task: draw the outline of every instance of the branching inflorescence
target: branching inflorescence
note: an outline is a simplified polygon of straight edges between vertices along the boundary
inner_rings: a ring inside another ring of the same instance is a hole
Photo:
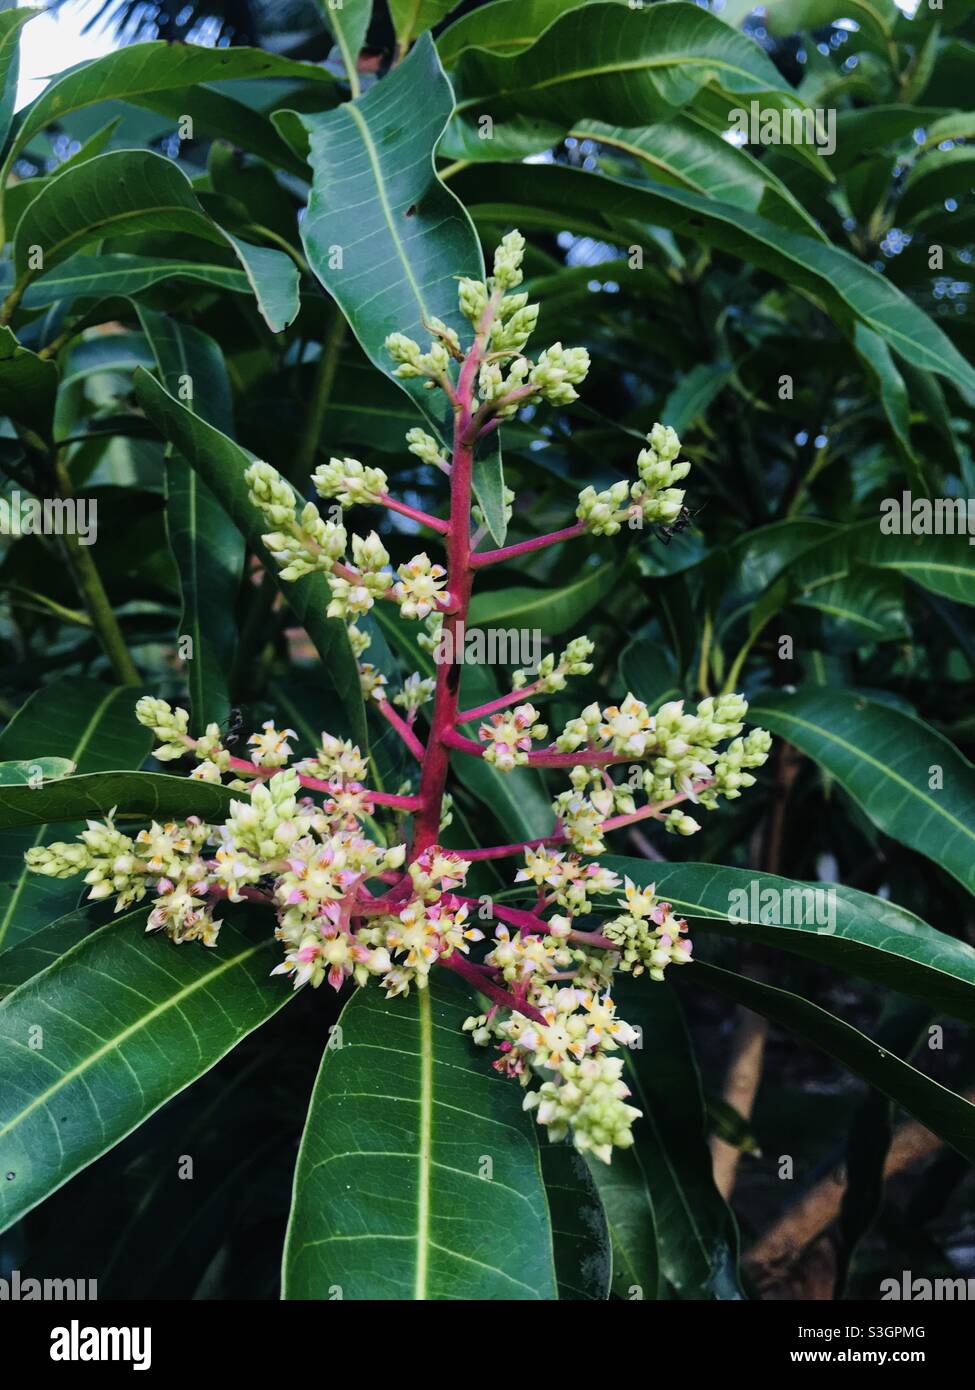
[[[591,641],[579,636],[534,673],[515,672],[511,692],[475,709],[460,709],[457,628],[466,621],[475,571],[582,535],[613,536],[625,526],[672,523],[684,505],[680,483],[689,471],[673,429],[656,424],[637,460],[638,480],[580,493],[575,525],[497,550],[478,549],[482,530],[472,533],[472,466],[476,444],[527,402],[571,403],[589,367],[586,349],[552,345],[533,362],[523,353],[539,312],[520,292],[523,239],[516,231],[502,239],[488,283],[460,280],[459,305],[475,331],[466,349],[452,329],[433,319],[429,350],[396,332],[386,342],[399,374],[446,394],[454,420],[451,456],[422,428],[408,432],[410,452],[450,476],[450,520],[429,516],[390,497],[385,473],[352,459],[332,459],[312,475],[316,493],[344,508],[364,504],[388,507],[427,527],[446,547],[445,565],[420,552],[394,572],[377,532],[361,538],[299,499],[269,464],[255,461],[246,474],[251,496],[271,528],[264,539],[287,581],[319,571],[331,587],[328,615],[345,621],[367,699],[397,732],[419,764],[415,794],[380,793],[365,786],[366,761],[358,747],[324,733],[313,757],[293,762],[289,731],[269,724],[250,736],[251,760],[231,756],[215,724],[194,739],[186,711],[149,696],[138,701],[137,718],[156,733],[158,760],[197,759],[192,777],[241,791],[222,825],[193,818],[125,835],[113,822],[91,823],[78,841],[31,849],[26,858],[31,869],[58,878],[84,872],[91,899],[115,897],[117,911],[154,894],[148,930],[164,929],[173,940],[217,944],[219,903],[252,899],[273,906],[285,959],[275,968],[301,986],[378,980],[389,996],[425,988],[435,965],[459,974],[489,1003],[465,1024],[477,1044],[497,1046],[496,1068],[528,1088],[525,1101],[554,1140],[571,1133],[577,1147],[609,1162],[613,1146],[628,1146],[634,1117],[617,1050],[634,1042],[635,1032],[617,1016],[610,989],[615,970],[662,979],[667,966],[690,960],[688,930],[665,903],[599,864],[607,832],[652,818],[681,836],[700,829],[686,803],[710,810],[755,782],[751,771],[766,761],[770,738],[761,728],[742,734],[746,700],[733,694],[702,700],[693,712],[674,700],[653,713],[630,693],[615,707],[586,706],[552,741],[534,703],[590,671]],[[449,815],[448,767],[452,752],[490,762],[502,774],[518,767],[565,768],[569,785],[555,797],[553,831],[541,840],[459,851],[438,844]],[[402,615],[425,625],[419,641],[438,660],[435,680],[415,672],[391,700],[385,678],[364,657],[370,637],[355,624],[377,601],[398,604]],[[485,924],[494,936],[478,961],[470,952],[482,939],[483,903],[463,892],[472,861],[509,857],[523,860],[513,879],[527,894],[521,908],[491,903]],[[594,932],[578,925],[600,900],[619,891],[618,912]],[[433,700],[425,744],[415,730],[417,711]],[[459,728],[477,724],[476,739]]]

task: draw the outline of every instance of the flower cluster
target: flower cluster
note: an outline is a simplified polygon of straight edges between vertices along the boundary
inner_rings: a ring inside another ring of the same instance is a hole
[[[654,884],[641,890],[627,877],[625,881],[624,898],[617,904],[624,909],[623,914],[604,923],[601,931],[619,951],[619,969],[637,976],[647,970],[653,980],[663,980],[666,965],[686,963],[691,959],[692,944],[688,936],[686,921],[674,917],[670,903],[656,901]]]
[[[577,1148],[609,1163],[613,1147],[628,1147],[632,1142],[632,1123],[642,1112],[627,1103],[630,1091],[622,1079],[623,1059],[612,1054],[639,1041],[637,1032],[616,1015],[616,1006],[609,992],[586,979],[585,953],[572,950],[558,938],[525,936],[514,942],[505,929],[499,929],[498,943],[488,959],[508,961],[506,978],[518,979],[526,1005],[534,1011],[531,1019],[520,1013],[505,1016],[496,1010],[468,1018],[463,1026],[481,1046],[494,1041],[499,1053],[494,1068],[526,1087],[524,1108],[535,1111],[538,1123],[546,1127],[552,1142],[571,1134]],[[559,963],[571,975],[577,957],[584,963],[569,984],[561,985],[544,977]],[[533,1081],[541,1082],[537,1088],[527,1089]]]
[[[632,484],[623,479],[600,493],[590,485],[580,493],[577,517],[589,533],[599,536],[615,536],[626,523],[631,529],[653,524],[670,524],[677,520],[683,508],[685,492],[674,485],[686,477],[690,470],[690,462],[678,460],[681,444],[675,430],[657,423],[647,436],[648,447],[640,452],[637,459],[638,480]]]
[[[685,712],[684,700],[667,702],[653,715],[644,702],[629,692],[619,706],[589,705],[567,724],[549,747],[535,748],[549,734],[534,706],[528,703],[494,714],[479,727],[479,739],[489,745],[483,756],[503,773],[531,763],[533,755],[579,755],[569,774],[570,787],[556,796],[553,806],[561,831],[575,849],[592,856],[604,853],[604,833],[614,817],[635,817],[638,813],[635,791],[645,793],[644,813],[662,821],[668,832],[688,836],[700,830],[700,824],[676,803],[687,801],[706,810],[716,810],[720,798],[734,799],[756,781],[752,771],[766,762],[772,738],[765,730],[754,728],[742,737],[747,703],[738,693],[700,700],[694,713]],[[543,663],[532,691],[560,690],[573,666],[571,644],[557,662]],[[627,764],[625,781],[615,782],[609,768]],[[528,673],[518,672],[514,684],[520,689]],[[575,655],[588,655],[591,646],[575,648]]]
[[[572,640],[557,658],[551,652],[540,661],[536,674],[526,670],[517,670],[513,673],[512,685],[515,690],[523,689],[530,681],[533,690],[546,694],[557,693],[565,689],[568,676],[588,675],[593,669],[588,657],[594,652],[594,644],[587,638],[583,636]]]
[[[554,405],[567,405],[577,398],[575,387],[585,379],[591,362],[585,347],[564,347],[559,341],[541,352],[535,363],[523,351],[538,321],[539,305],[529,303],[526,293],[512,293],[522,282],[525,241],[516,230],[504,237],[495,252],[492,275],[486,282],[464,277],[459,282],[459,307],[478,335],[484,334],[485,344],[478,374],[478,396],[483,411],[498,419],[509,418],[525,405],[540,399]],[[463,357],[457,332],[434,318],[426,325],[434,336],[426,353],[416,341],[399,332],[388,335],[385,348],[398,365],[394,374],[403,379],[423,379],[427,389],[441,388],[451,394],[450,361]],[[434,441],[425,436],[411,443],[411,449],[429,462],[443,465]]]
[[[489,722],[482,723],[478,731],[480,740],[488,744],[483,758],[497,767],[500,771],[507,772],[517,766],[527,764],[533,740],[541,740],[547,736],[548,727],[540,722],[538,713],[530,703],[518,706],[510,712],[499,712],[492,715]]]
[[[377,532],[350,536],[343,525],[323,519],[313,501],[301,506],[292,487],[268,462],[256,461],[244,472],[251,502],[260,509],[273,529],[261,537],[280,569],[282,579],[292,582],[315,572],[325,574],[331,594],[326,616],[345,620],[352,649],[358,660],[370,646],[370,638],[354,622],[366,614],[380,597],[395,600],[406,618],[423,619],[447,604],[443,568],[423,553],[400,565],[395,574],[390,567],[390,557]],[[320,498],[335,498],[342,508],[386,502],[386,473],[351,458],[333,459],[317,468],[312,480]],[[427,455],[437,445],[422,431],[409,432]],[[375,682],[367,693],[374,693]]]
[[[265,904],[283,955],[274,970],[300,988],[378,982],[389,998],[427,989],[435,967],[460,974],[489,1005],[463,1025],[477,1044],[496,1048],[495,1069],[525,1086],[525,1106],[556,1141],[570,1134],[577,1148],[609,1163],[613,1147],[627,1147],[638,1111],[629,1101],[620,1049],[640,1045],[636,1031],[617,1014],[611,986],[617,971],[658,981],[692,956],[686,925],[654,891],[598,862],[608,833],[648,818],[683,836],[700,829],[685,804],[709,810],[752,785],[771,745],[765,730],[743,728],[747,702],[736,693],[709,697],[690,709],[679,699],[654,710],[630,691],[618,704],[588,703],[552,740],[533,699],[560,694],[570,678],[591,675],[593,643],[583,635],[512,678],[512,691],[472,710],[458,709],[459,670],[409,674],[394,695],[385,672],[365,659],[371,636],[357,624],[379,601],[397,604],[403,617],[422,624],[417,646],[440,661],[441,640],[468,617],[467,597],[478,566],[582,534],[615,535],[624,525],[671,524],[681,515],[688,466],[674,430],[655,424],[637,461],[638,480],[580,493],[576,526],[505,549],[476,554],[485,521],[470,497],[472,456],[479,439],[526,404],[571,402],[590,365],[586,349],[555,343],[532,360],[524,353],[539,311],[521,291],[524,239],[513,231],[500,242],[488,280],[460,279],[458,307],[475,334],[466,347],[455,328],[434,317],[423,325],[432,336],[427,349],[400,332],[385,341],[399,378],[442,390],[455,417],[455,447],[449,460],[435,436],[416,426],[405,437],[410,454],[452,481],[449,523],[389,497],[386,472],[346,456],[318,465],[311,479],[318,498],[333,502],[328,520],[266,462],[253,462],[244,473],[251,499],[269,526],[264,542],[286,582],[321,573],[328,584],[327,616],[344,621],[373,723],[385,719],[418,764],[395,793],[368,787],[370,760],[357,744],[325,732],[312,752],[295,755],[296,732],[268,720],[246,740],[247,758],[234,756],[216,723],[193,735],[188,712],[151,695],[138,700],[136,717],[155,734],[157,760],[191,765],[190,775],[233,792],[223,820],[187,819],[119,828],[114,814],[89,824],[76,841],[34,847],[26,856],[32,871],[59,878],[83,874],[91,900],[114,899],[117,912],[146,901],[147,930],[162,930],[175,942],[217,943],[222,907],[245,900]],[[446,779],[452,755],[480,758],[501,773],[528,766],[568,780],[554,796],[552,832],[536,842],[458,851],[441,845],[452,814]],[[446,542],[452,573],[424,550],[395,568],[379,533],[349,534],[340,519],[344,509],[375,505],[403,513]],[[470,896],[466,883],[475,858],[521,857],[512,884],[523,905]],[[418,712],[432,700],[429,716],[417,733]],[[457,726],[476,726],[478,739],[464,737]],[[459,547],[456,525],[468,528]]]
[[[685,799],[704,810],[715,811],[720,798],[735,799],[756,780],[751,771],[765,764],[772,741],[767,731],[755,727],[741,738],[747,703],[738,693],[709,697],[698,703],[695,713],[685,712],[684,700],[667,702],[652,716],[644,703],[628,693],[621,705],[602,708],[593,703],[567,724],[553,746],[562,753],[595,754],[600,762],[631,763],[626,783],[614,784],[605,773],[581,764],[571,774],[572,792],[563,793],[555,805],[571,841],[587,853],[600,854],[604,845],[595,824],[614,815],[633,815],[633,792],[641,789],[655,818],[662,819],[668,832],[691,836],[701,828],[695,819],[674,805],[664,817],[667,804]],[[717,746],[730,739],[724,750]]]

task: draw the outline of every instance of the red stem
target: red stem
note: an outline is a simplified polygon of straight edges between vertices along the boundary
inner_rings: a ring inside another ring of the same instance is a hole
[[[392,725],[408,749],[422,764],[426,751],[423,745],[407,722],[398,714],[388,700],[376,702],[377,711]],[[415,801],[419,808],[419,798],[410,798]]]
[[[363,790],[374,804],[406,810],[415,810],[419,805],[419,799],[415,797],[374,791],[364,786]],[[261,779],[269,778],[281,769],[274,767],[263,767],[243,759],[231,757],[229,761],[229,769]],[[302,787],[334,795],[338,784],[300,774],[299,781]]]
[[[543,919],[535,914],[522,909],[512,908],[492,903],[491,910],[493,917],[508,924],[516,926],[521,930],[533,933],[549,934],[550,929],[549,924]],[[476,898],[459,897],[458,901],[472,907],[479,907],[480,900]]]
[[[603,833],[626,827],[648,818],[661,819],[661,813],[686,801],[712,785],[713,779],[703,779],[693,784],[690,792],[685,792],[665,801],[649,804],[634,812],[610,818],[602,822],[600,828]],[[565,842],[567,838],[563,827],[558,827],[548,836],[531,840],[483,848],[451,850],[459,857],[471,861],[501,858],[517,855],[527,850]]]
[[[501,562],[565,541],[577,538],[585,533],[585,525],[581,521],[564,529],[532,538],[504,548],[479,552],[472,557],[472,565],[477,568]]]
[[[449,530],[447,536],[447,588],[452,598],[452,610],[444,616],[443,633],[455,658],[461,647],[453,638],[459,624],[466,624],[472,584],[470,522],[474,441],[478,430],[474,420],[475,384],[486,335],[500,299],[495,292],[487,304],[472,346],[462,364],[453,403],[455,412],[450,482],[451,498]],[[422,766],[420,792],[422,805],[414,820],[411,860],[439,840],[442,805],[449,765],[449,745],[447,741],[457,717],[461,665],[456,659],[438,665],[430,736]]]
[[[535,1022],[545,1025],[546,1021],[543,1014],[536,1008],[491,981],[474,962],[469,961],[456,950],[449,957],[441,958],[437,964],[456,973],[469,982],[477,990],[505,1008],[518,1012]]]
[[[529,698],[538,692],[543,683],[539,680],[522,688],[477,707],[461,712],[457,716],[457,724],[464,724],[488,716],[497,711]]]
[[[445,535],[449,532],[449,523],[442,519],[433,516],[421,510],[416,509],[392,497],[388,494],[382,494],[379,499],[380,503],[388,508],[405,516],[433,530]]]
[[[535,849],[551,844],[559,843],[564,837],[560,832],[555,832],[551,835],[533,840],[483,848],[469,849],[453,851],[464,859],[472,861],[487,860],[512,856],[522,853],[526,849]]]
[[[633,763],[639,761],[635,756],[618,754],[608,750],[583,749],[572,753],[562,753],[553,749],[543,749],[528,752],[528,766],[543,767],[574,767],[580,765],[596,767],[605,767],[625,763]],[[467,738],[453,729],[448,729],[443,736],[450,747],[472,756],[484,758],[485,746]]]

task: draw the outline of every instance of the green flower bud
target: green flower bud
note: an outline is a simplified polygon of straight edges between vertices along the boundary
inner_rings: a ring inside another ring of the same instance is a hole
[[[482,318],[488,302],[488,293],[487,288],[483,282],[464,277],[460,279],[458,289],[458,299],[460,310],[469,320],[476,329]]]
[[[493,287],[505,291],[516,288],[523,279],[521,268],[525,245],[525,239],[516,229],[504,236],[495,252],[493,266]]]
[[[381,469],[364,466],[360,461],[351,458],[339,459],[332,457],[328,464],[320,464],[311,477],[318,495],[324,498],[337,498],[343,507],[378,503],[387,490],[388,484],[387,476]]]
[[[449,472],[449,464],[440,451],[440,447],[435,439],[420,427],[415,427],[407,432],[406,439],[409,450],[423,462],[440,469]]]

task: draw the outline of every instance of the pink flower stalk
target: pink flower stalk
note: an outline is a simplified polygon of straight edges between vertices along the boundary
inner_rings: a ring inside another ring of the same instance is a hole
[[[230,755],[213,723],[197,739],[188,735],[188,713],[150,695],[139,699],[136,716],[156,734],[160,761],[196,756],[195,778],[216,783],[230,775],[245,791],[219,826],[194,818],[141,830],[133,841],[113,824],[90,823],[78,845],[37,846],[27,856],[31,869],[60,877],[84,871],[93,899],[115,894],[117,910],[157,890],[149,925],[181,941],[217,942],[219,903],[250,899],[272,905],[286,957],[276,970],[300,986],[363,984],[378,976],[389,997],[427,988],[434,966],[461,976],[490,1006],[464,1023],[476,1043],[497,1045],[502,1074],[542,1083],[525,1097],[555,1140],[572,1130],[576,1146],[608,1162],[613,1143],[625,1145],[634,1115],[615,1051],[637,1037],[616,1012],[606,981],[614,968],[659,980],[667,967],[691,959],[686,926],[653,891],[620,878],[599,860],[605,835],[651,818],[683,836],[700,829],[682,803],[713,809],[719,796],[737,797],[768,754],[768,735],[757,729],[740,738],[746,703],[737,694],[704,699],[693,714],[673,700],[653,713],[631,692],[617,705],[590,704],[552,740],[531,699],[560,692],[569,678],[590,673],[593,644],[583,635],[512,679],[515,690],[465,710],[458,700],[475,572],[586,535],[613,536],[637,517],[651,525],[673,521],[683,507],[681,446],[674,431],[657,424],[637,460],[639,480],[580,492],[574,524],[497,549],[476,550],[482,530],[472,531],[474,451],[478,443],[529,399],[567,405],[589,368],[586,350],[553,344],[533,362],[523,354],[539,310],[518,293],[524,240],[514,232],[503,238],[489,282],[461,280],[458,300],[475,333],[465,352],[454,329],[433,319],[429,352],[400,333],[386,339],[400,374],[442,389],[453,413],[449,463],[436,440],[418,427],[406,435],[410,451],[449,478],[449,518],[436,517],[390,497],[384,472],[347,457],[319,465],[312,478],[317,493],[345,506],[380,505],[428,529],[445,546],[445,565],[421,551],[390,574],[390,558],[377,531],[360,537],[300,500],[272,466],[257,460],[244,473],[252,500],[272,528],[262,539],[287,581],[324,574],[331,594],[327,616],[344,621],[357,660],[370,644],[356,622],[378,602],[398,603],[404,619],[427,624],[421,643],[438,652],[435,679],[413,673],[391,701],[385,673],[361,659],[358,669],[367,706],[389,724],[420,768],[416,794],[368,788],[368,760],[356,746],[324,732],[314,755],[290,766],[292,731],[267,722],[251,739],[252,761]],[[565,770],[567,788],[554,796],[551,832],[535,839],[460,851],[442,847],[451,756],[481,759],[502,777],[519,768]],[[462,894],[472,863],[516,856],[524,860],[513,880],[533,906],[515,907]],[[380,810],[410,817],[408,834],[375,835],[372,822]],[[577,925],[594,908],[601,914],[622,888],[615,915],[593,931]],[[484,940],[474,912],[494,929],[481,961],[469,959],[470,945]],[[414,731],[417,713],[432,699],[425,742]],[[616,783],[609,769],[636,764],[636,778]],[[457,727],[478,723],[476,741]]]

